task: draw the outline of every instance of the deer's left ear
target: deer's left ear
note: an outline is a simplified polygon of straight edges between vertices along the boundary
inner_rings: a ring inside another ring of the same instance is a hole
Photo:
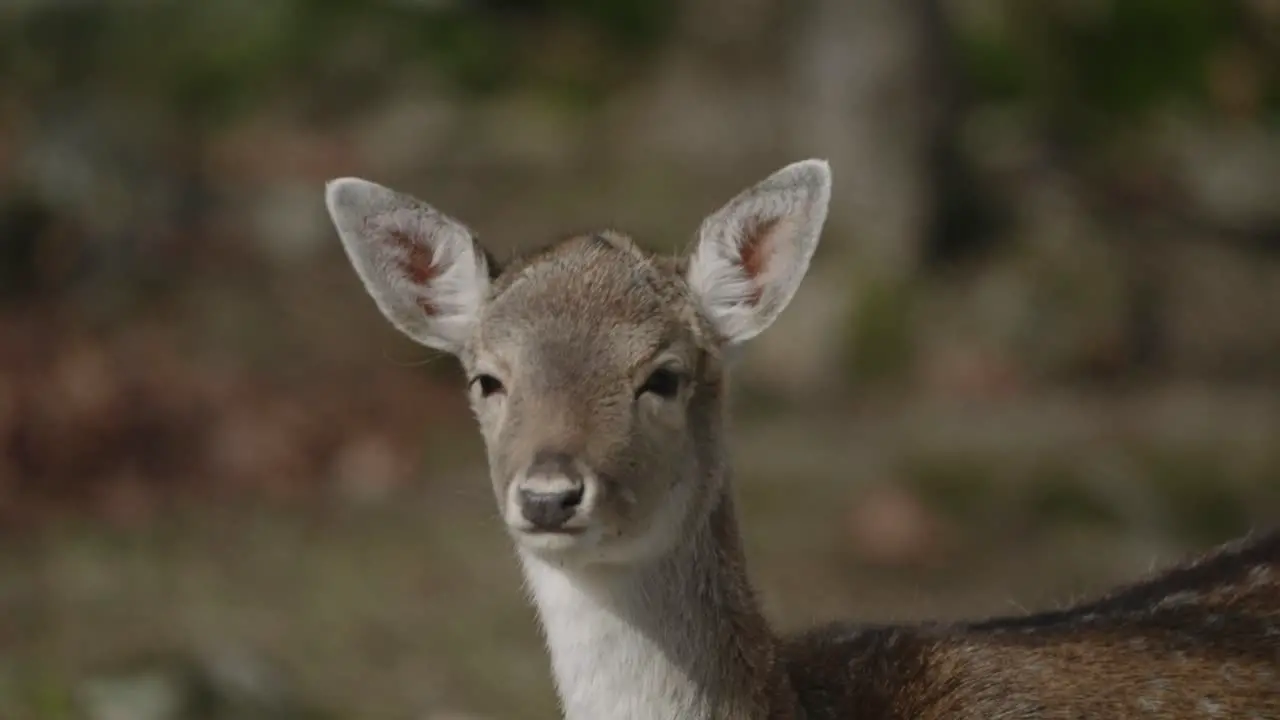
[[[832,179],[827,161],[809,160],[790,164],[737,196],[702,222],[696,247],[688,263],[687,280],[704,314],[728,344],[738,344],[765,330],[791,301],[807,270],[827,215]]]

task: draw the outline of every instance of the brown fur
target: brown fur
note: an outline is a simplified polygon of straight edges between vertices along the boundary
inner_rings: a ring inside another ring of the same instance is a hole
[[[892,627],[826,626],[793,638],[776,638],[760,614],[747,577],[729,487],[715,485],[712,517],[722,580],[732,594],[706,623],[729,623],[720,635],[733,641],[715,652],[730,655],[717,672],[727,717],[881,720],[1083,718],[1150,719],[1280,718],[1280,532],[1239,542],[1093,601],[1058,611],[970,623]],[[688,428],[709,428],[694,444],[715,449],[703,467],[721,463],[723,375],[718,347],[698,321],[676,276],[678,260],[647,255],[620,233],[576,236],[508,264],[494,287],[496,312],[510,317],[486,317],[480,329],[536,324],[545,337],[547,316],[566,323],[560,342],[538,365],[548,393],[580,398],[567,415],[584,419],[598,416],[598,400],[580,369],[604,364],[598,356],[620,339],[605,332],[613,327],[658,325],[673,329],[691,322],[699,351],[698,380]],[[671,340],[671,332],[656,332],[637,342],[654,347]],[[647,351],[630,346],[620,356],[642,356]],[[500,460],[495,480],[513,472]],[[519,301],[507,306],[501,299],[513,291]],[[578,427],[577,441],[586,441],[588,427]],[[608,436],[593,424],[594,437]]]
[[[943,626],[852,628],[826,627],[786,642],[789,673],[810,718],[1029,719],[1105,718],[1167,720],[1201,718],[1280,718],[1280,533],[1274,532],[1221,547],[1210,554],[1115,591],[1101,599],[1059,611]]]

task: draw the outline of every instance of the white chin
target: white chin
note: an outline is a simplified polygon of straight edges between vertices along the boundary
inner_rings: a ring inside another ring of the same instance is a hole
[[[594,534],[588,530],[574,533],[562,532],[530,532],[513,528],[512,532],[518,544],[522,549],[541,555],[554,555],[591,545]]]

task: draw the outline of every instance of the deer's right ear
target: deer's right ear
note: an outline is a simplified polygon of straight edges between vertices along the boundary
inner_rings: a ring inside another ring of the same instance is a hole
[[[790,164],[746,190],[704,220],[700,228],[698,243],[689,261],[686,278],[705,315],[729,345],[738,344],[753,337],[767,328],[790,302],[808,268],[826,218],[831,191],[831,173],[827,161],[814,159]]]
[[[379,308],[395,327],[425,346],[457,354],[472,333],[481,305],[488,296],[490,280],[489,260],[467,227],[417,199],[359,178],[339,178],[326,183],[325,203],[351,263]]]

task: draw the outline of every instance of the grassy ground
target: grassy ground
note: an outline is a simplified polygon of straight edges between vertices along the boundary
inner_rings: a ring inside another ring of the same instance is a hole
[[[1280,517],[1280,410],[1267,393],[1201,394],[1192,389],[1133,398],[1062,399],[987,408],[874,403],[840,416],[805,416],[794,409],[775,413],[773,422],[747,418],[735,431],[744,524],[753,570],[769,613],[785,629],[843,616],[887,620],[983,615],[1054,606],[1145,571],[1154,564]],[[0,544],[0,718],[41,720],[74,717],[70,698],[82,679],[148,653],[252,652],[278,664],[308,701],[352,718],[400,720],[453,710],[485,717],[552,718],[556,712],[545,656],[483,473],[478,439],[468,434],[433,439],[421,484],[388,500],[360,505],[327,501],[289,509],[247,505],[177,508],[162,521],[130,529],[68,524]],[[921,552],[898,563],[872,563],[857,510],[888,488],[907,488],[933,528]]]

